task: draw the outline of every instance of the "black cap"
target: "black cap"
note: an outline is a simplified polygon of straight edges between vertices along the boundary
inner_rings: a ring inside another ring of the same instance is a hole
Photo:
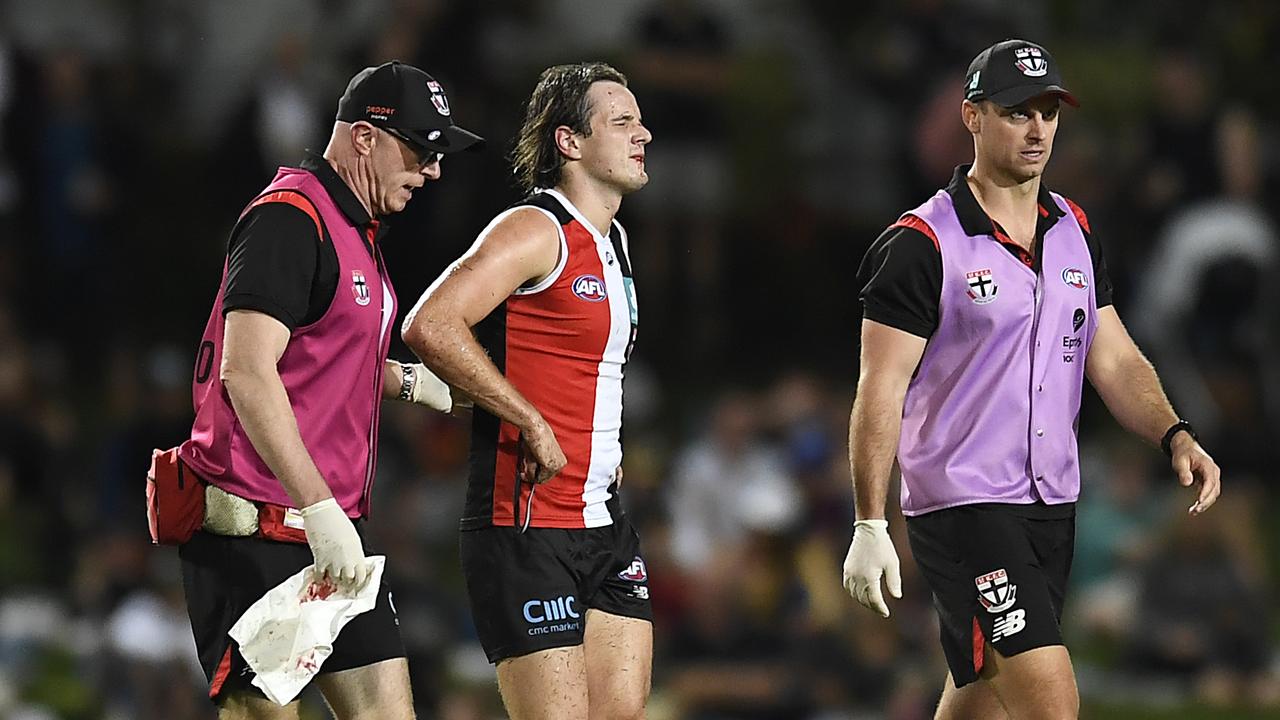
[[[970,101],[989,100],[1003,107],[1014,107],[1032,98],[1053,93],[1072,106],[1078,106],[1078,101],[1063,85],[1058,65],[1047,50],[1037,44],[1022,40],[1011,39],[994,44],[977,55],[971,63],[966,74],[965,99]]]
[[[393,61],[374,67],[366,68],[353,77],[338,104],[336,120],[348,122],[365,121],[376,126],[396,130],[421,149],[449,153],[476,148],[484,141],[481,137],[453,124],[449,102],[442,86],[428,74],[413,66]]]

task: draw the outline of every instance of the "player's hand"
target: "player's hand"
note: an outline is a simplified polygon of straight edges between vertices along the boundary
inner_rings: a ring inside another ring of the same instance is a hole
[[[614,475],[615,491],[620,490],[623,480],[623,475],[624,475],[622,466],[618,466],[615,471]]]
[[[1189,509],[1189,514],[1196,515],[1208,509],[1216,500],[1220,493],[1220,468],[1212,458],[1191,435],[1185,432],[1180,432],[1174,438],[1170,446],[1172,459],[1171,463],[1181,485],[1188,488],[1195,483],[1199,483],[1199,493],[1196,501]]]
[[[521,441],[524,445],[519,472],[522,481],[537,484],[544,483],[551,479],[565,467],[567,460],[549,424],[540,415],[534,424],[522,432]]]
[[[317,578],[327,576],[339,585],[354,591],[362,587],[367,579],[368,568],[361,540],[353,524],[333,497],[326,499],[301,509],[306,536],[315,561],[315,570]]]
[[[886,618],[891,615],[881,590],[880,582],[883,577],[890,593],[894,598],[902,598],[900,567],[899,560],[887,530],[887,520],[860,520],[856,522],[852,541],[843,566],[843,584],[858,602]]]

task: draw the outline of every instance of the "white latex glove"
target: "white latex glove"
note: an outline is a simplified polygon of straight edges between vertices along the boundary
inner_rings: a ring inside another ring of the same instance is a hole
[[[333,497],[301,509],[305,533],[315,561],[315,572],[318,577],[327,576],[341,586],[357,589],[362,587],[368,575],[368,569],[361,540],[353,524]]]
[[[402,366],[406,368],[412,368],[414,379],[411,398],[414,403],[424,405],[441,412],[448,413],[453,409],[453,402],[449,385],[439,378],[422,363]]]
[[[890,613],[880,587],[880,580],[884,578],[890,594],[895,598],[902,598],[900,567],[899,560],[887,530],[887,520],[860,520],[856,522],[852,541],[843,566],[843,584],[859,603],[887,618]]]

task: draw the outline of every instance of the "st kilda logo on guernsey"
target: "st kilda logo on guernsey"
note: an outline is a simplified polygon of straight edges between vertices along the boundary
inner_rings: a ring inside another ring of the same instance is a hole
[[[1025,75],[1029,77],[1041,77],[1047,73],[1047,62],[1044,58],[1039,48],[1027,46],[1015,50],[1015,66]]]
[[[362,306],[367,306],[370,302],[370,293],[362,270],[352,270],[352,291],[357,305]]]
[[[990,303],[996,299],[998,287],[994,281],[992,271],[987,268],[966,273],[966,278],[969,289],[967,294],[973,302],[980,305]]]
[[[587,274],[576,277],[571,286],[573,291],[576,296],[589,302],[601,302],[607,298],[604,282],[599,278],[593,275]]]

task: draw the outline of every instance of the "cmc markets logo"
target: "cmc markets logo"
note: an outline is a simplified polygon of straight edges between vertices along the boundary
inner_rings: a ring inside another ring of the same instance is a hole
[[[572,290],[579,298],[591,302],[600,302],[607,298],[604,282],[595,275],[579,275],[572,283]]]
[[[569,595],[548,599],[530,599],[522,606],[523,616],[527,623],[535,626],[528,629],[528,635],[539,635],[580,629],[580,614],[576,607],[575,596]]]

